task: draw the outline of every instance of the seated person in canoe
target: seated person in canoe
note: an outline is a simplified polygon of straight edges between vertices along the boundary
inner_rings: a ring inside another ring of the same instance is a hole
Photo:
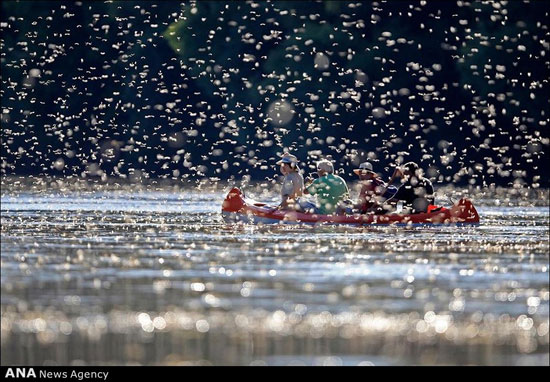
[[[279,206],[280,209],[295,209],[296,200],[303,194],[304,184],[303,176],[300,173],[297,157],[286,152],[277,163],[280,167],[280,171],[284,176],[281,191],[281,196],[282,200]]]
[[[369,162],[364,162],[359,165],[359,168],[353,170],[354,173],[359,176],[361,188],[359,194],[358,200],[354,203],[353,210],[355,212],[364,214],[375,204],[380,204],[387,199],[391,198],[396,193],[397,189],[395,186],[389,186],[380,178],[376,172],[374,172],[372,164]]]
[[[328,215],[338,213],[340,209],[345,208],[346,201],[349,200],[349,189],[344,179],[339,176],[334,174],[334,166],[329,160],[322,160],[317,163],[317,172],[319,177],[316,179],[304,189],[304,193],[316,196],[317,201],[314,203],[303,200],[299,202],[302,211]]]
[[[396,168],[388,184],[391,184],[395,178],[401,178],[401,184],[394,196],[387,200],[382,205],[377,203],[369,208],[369,212],[373,211],[378,214],[383,214],[395,211],[396,206],[399,201],[403,201],[403,209],[402,213],[411,214],[426,212],[428,211],[428,207],[434,203],[434,191],[432,183],[427,179],[423,177],[423,172],[415,162],[409,162],[401,167]]]

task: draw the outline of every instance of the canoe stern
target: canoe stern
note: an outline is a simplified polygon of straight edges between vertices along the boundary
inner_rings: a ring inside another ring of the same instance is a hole
[[[473,204],[469,199],[463,198],[456,204],[451,208],[451,219],[457,222],[475,223],[479,223],[480,221],[479,215],[476,209]]]
[[[222,204],[222,212],[238,212],[244,208],[245,204],[243,195],[240,189],[235,187],[230,190]]]

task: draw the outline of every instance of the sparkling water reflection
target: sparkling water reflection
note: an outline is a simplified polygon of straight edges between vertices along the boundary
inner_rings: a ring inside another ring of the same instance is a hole
[[[478,226],[396,227],[334,227],[225,225],[219,211],[226,190],[125,188],[94,191],[39,192],[23,189],[2,191],[1,275],[1,330],[2,364],[90,364],[277,365],[296,364],[315,365],[494,364],[548,364],[549,320],[548,206],[532,206],[518,196],[501,205],[482,195],[473,198],[483,222]],[[263,200],[276,200],[275,194],[265,194]]]

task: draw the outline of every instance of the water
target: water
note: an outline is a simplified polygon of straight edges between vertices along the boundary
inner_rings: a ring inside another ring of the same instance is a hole
[[[1,364],[70,365],[411,365],[465,364],[486,365],[549,365],[549,217],[547,193],[531,201],[512,190],[503,190],[497,199],[483,192],[472,196],[482,220],[480,226],[396,227],[334,227],[225,225],[219,207],[230,185],[196,188],[123,186],[71,188],[25,186],[4,182],[1,199]],[[260,198],[273,201],[278,197],[270,191]],[[457,199],[464,190],[452,190],[451,194]]]

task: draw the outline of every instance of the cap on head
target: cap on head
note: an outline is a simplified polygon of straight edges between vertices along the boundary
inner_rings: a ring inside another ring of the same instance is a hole
[[[330,161],[326,160],[322,160],[318,162],[316,166],[318,171],[324,171],[329,173],[333,173],[334,171],[334,167],[333,165]]]
[[[364,162],[359,165],[359,168],[353,170],[354,173],[358,175],[365,174],[368,172],[370,172],[374,173],[372,164],[369,162]]]
[[[279,165],[284,163],[287,164],[292,164],[296,165],[298,161],[297,157],[291,154],[287,153],[286,152],[278,162],[275,162]]]

